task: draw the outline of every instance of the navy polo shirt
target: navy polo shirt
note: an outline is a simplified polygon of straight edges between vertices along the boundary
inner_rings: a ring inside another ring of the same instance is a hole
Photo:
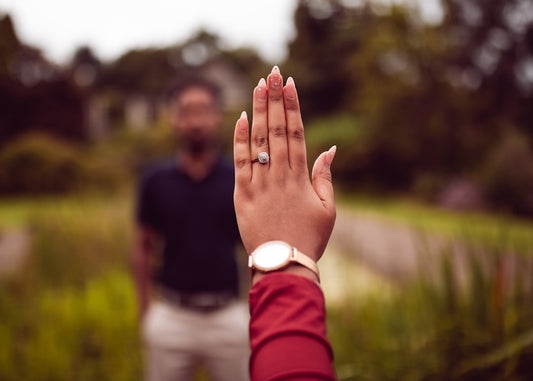
[[[157,270],[155,280],[163,286],[177,291],[194,292],[227,290],[238,294],[238,271],[235,256],[235,248],[240,239],[233,203],[234,179],[234,170],[232,162],[220,157],[208,177],[200,181],[195,181],[178,169],[173,159],[152,167],[144,175],[140,184],[137,211],[137,220],[141,225],[149,227],[156,231],[164,240],[162,262]]]

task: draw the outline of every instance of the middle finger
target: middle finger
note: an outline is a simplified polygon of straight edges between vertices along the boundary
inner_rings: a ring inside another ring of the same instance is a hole
[[[278,67],[274,66],[271,73],[268,77],[268,136],[271,159],[270,168],[279,176],[283,176],[284,169],[286,169],[288,164],[288,155],[287,132],[285,112],[283,97],[283,80]]]

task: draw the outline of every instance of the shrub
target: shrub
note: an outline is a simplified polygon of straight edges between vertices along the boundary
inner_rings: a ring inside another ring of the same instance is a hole
[[[483,183],[490,202],[499,209],[504,209],[513,213],[521,215],[533,215],[533,153],[530,148],[527,137],[517,132],[513,132],[505,135],[501,142],[489,156],[481,172],[482,182]]]
[[[365,131],[362,127],[360,122],[349,116],[343,115],[338,115],[316,121],[306,126],[306,133],[307,151],[310,167],[321,152],[327,150],[333,145],[337,145],[337,153],[332,166],[334,178],[344,183],[352,183],[356,181],[364,174],[366,166],[365,157],[367,152]]]
[[[6,146],[0,152],[0,193],[7,194],[30,194],[34,195],[51,194],[61,194],[93,188],[114,188],[117,183],[117,171],[114,167],[105,165],[96,158],[89,156],[73,146],[42,134],[33,133],[22,137]]]

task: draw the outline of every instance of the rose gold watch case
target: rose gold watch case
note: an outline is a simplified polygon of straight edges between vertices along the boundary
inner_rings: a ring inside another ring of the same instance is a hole
[[[297,263],[309,269],[315,273],[318,279],[320,279],[318,266],[315,261],[287,243],[282,241],[268,241],[256,248],[249,256],[248,266],[252,269],[256,269],[263,272],[267,272],[279,270],[286,267],[291,263]],[[273,264],[261,264],[264,258],[259,257],[265,254],[265,250],[273,251],[273,245],[274,247],[274,254],[269,257],[266,257],[267,260],[273,260]],[[283,255],[279,255],[281,250],[284,251]],[[277,254],[277,258],[272,256]]]

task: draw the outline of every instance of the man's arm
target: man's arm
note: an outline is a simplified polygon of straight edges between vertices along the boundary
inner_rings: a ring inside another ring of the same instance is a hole
[[[134,239],[132,255],[132,270],[136,289],[140,319],[142,319],[148,308],[149,303],[150,283],[150,261],[149,259],[152,254],[154,247],[154,233],[150,228],[140,225],[139,225],[136,230]]]

